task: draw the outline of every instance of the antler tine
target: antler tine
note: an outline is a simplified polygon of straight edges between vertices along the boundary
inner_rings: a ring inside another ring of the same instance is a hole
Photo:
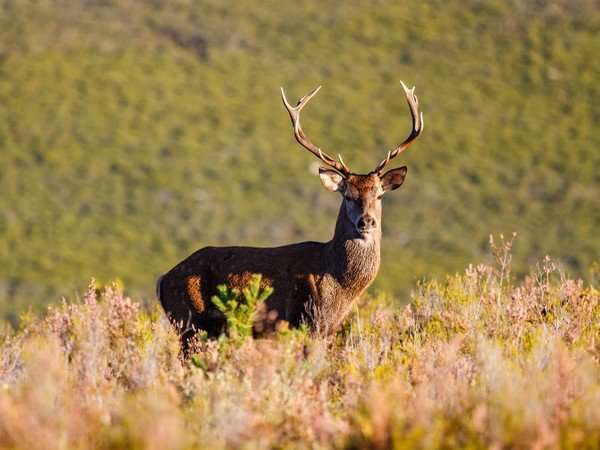
[[[327,165],[335,169],[343,175],[345,176],[350,174],[350,169],[346,166],[341,157],[339,162],[331,157],[310,141],[303,131],[300,124],[300,113],[302,109],[320,89],[320,85],[308,94],[304,96],[297,102],[296,106],[292,107],[287,100],[283,87],[281,89],[282,100],[289,114],[294,131],[294,135],[297,142],[312,153]]]
[[[412,120],[412,130],[408,137],[396,148],[388,152],[386,157],[376,167],[375,172],[379,174],[392,158],[394,158],[403,151],[419,136],[423,129],[424,124],[423,113],[419,111],[418,104],[419,106],[418,98],[414,93],[415,87],[408,89],[406,85],[401,81],[400,81],[404,90],[411,114]]]

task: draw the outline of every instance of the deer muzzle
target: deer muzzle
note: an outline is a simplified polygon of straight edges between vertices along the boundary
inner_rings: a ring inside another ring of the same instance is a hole
[[[362,234],[366,234],[374,231],[377,227],[377,222],[375,218],[371,215],[364,215],[360,217],[356,224],[356,228],[358,232]]]

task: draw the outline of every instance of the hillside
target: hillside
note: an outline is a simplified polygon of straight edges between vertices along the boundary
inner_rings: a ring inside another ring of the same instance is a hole
[[[407,133],[410,123],[399,80],[416,85],[426,123],[422,138],[396,162],[410,167],[405,185],[386,200],[384,210],[384,262],[374,290],[382,289],[404,298],[417,279],[435,277],[486,257],[489,233],[519,233],[515,253],[515,273],[520,274],[546,254],[555,255],[572,275],[587,278],[600,249],[600,151],[599,39],[600,13],[594,0],[531,2],[516,1],[402,2],[239,1],[232,7],[213,0],[196,2],[0,2],[0,313],[10,318],[27,307],[69,296],[93,275],[104,283],[119,277],[132,295],[150,298],[156,277],[200,246],[219,244],[278,245],[292,241],[328,239],[332,232],[339,199],[323,190],[315,175],[315,159],[296,145],[277,89],[283,85],[294,99],[320,84],[324,87],[304,113],[303,125],[314,141],[329,153],[340,154],[358,172],[369,171]]]

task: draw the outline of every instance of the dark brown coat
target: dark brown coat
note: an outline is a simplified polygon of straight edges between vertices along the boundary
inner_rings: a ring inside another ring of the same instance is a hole
[[[183,332],[184,338],[199,329],[207,331],[210,336],[216,336],[225,330],[226,318],[212,305],[211,298],[216,293],[218,284],[227,284],[233,287],[243,288],[253,273],[261,273],[265,284],[274,287],[274,292],[266,302],[268,313],[265,319],[268,323],[260,324],[258,328],[270,328],[279,321],[286,321],[291,326],[297,326],[304,321],[313,328],[328,333],[335,331],[343,321],[355,300],[375,279],[380,264],[380,224],[367,235],[359,233],[347,215],[346,199],[343,201],[338,217],[334,238],[326,243],[306,242],[271,248],[237,247],[207,247],[197,251],[160,278],[157,287],[159,297],[163,307],[171,319]]]

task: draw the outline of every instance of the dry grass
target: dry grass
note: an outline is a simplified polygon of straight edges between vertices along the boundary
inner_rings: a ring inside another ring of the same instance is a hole
[[[6,333],[0,344],[0,447],[41,449],[126,448],[155,449],[218,448],[598,448],[600,441],[600,306],[599,291],[563,276],[548,258],[524,281],[515,286],[510,276],[509,242],[496,244],[497,265],[470,267],[462,274],[448,277],[444,282],[421,283],[408,306],[399,309],[385,296],[365,299],[343,331],[333,338],[311,336],[303,330],[283,331],[275,340],[227,339],[199,342],[193,360],[182,362],[178,356],[178,341],[159,309],[147,313],[114,286],[98,290],[92,285],[81,302],[56,306],[42,319],[33,320],[16,333]]]

